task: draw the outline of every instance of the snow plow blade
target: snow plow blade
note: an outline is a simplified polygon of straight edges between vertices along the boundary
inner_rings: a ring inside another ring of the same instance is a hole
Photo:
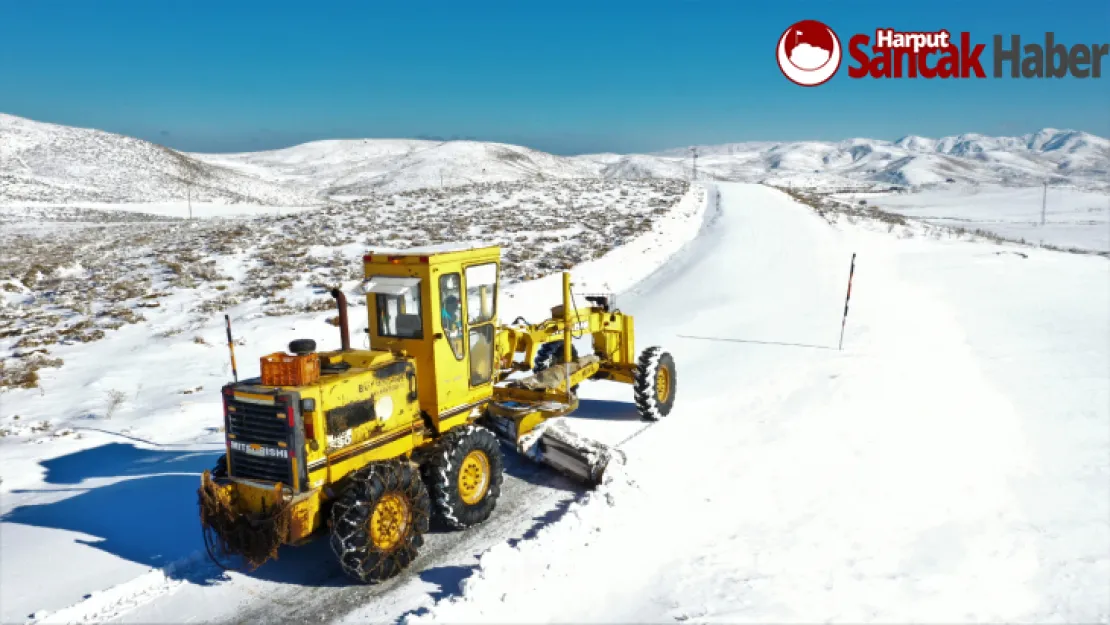
[[[564,418],[559,415],[572,411],[577,405],[576,401],[571,405],[555,403],[533,405],[508,401],[491,403],[486,418],[490,429],[515,446],[519,453],[538,463],[544,464],[577,481],[593,486],[600,484],[608,467],[615,462],[623,464],[624,456],[619,450],[580,435],[571,430]]]
[[[572,478],[593,486],[601,484],[606,470],[614,462],[623,463],[624,457],[620,451],[598,442],[579,435],[570,430],[560,417],[544,424],[530,435],[535,437],[526,443],[521,441],[522,452],[537,461],[547,465]]]

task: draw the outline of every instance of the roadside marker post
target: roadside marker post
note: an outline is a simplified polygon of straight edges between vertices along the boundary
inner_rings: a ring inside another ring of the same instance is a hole
[[[854,270],[856,254],[854,252],[852,255],[849,278],[844,310],[842,320],[842,324],[838,346],[838,351],[842,351],[843,339],[847,316],[849,308],[849,302],[851,293],[852,281],[854,274]]]
[[[234,351],[234,344],[229,315],[225,314],[225,322],[228,345],[230,355],[231,367],[234,380],[237,384],[238,380]]]

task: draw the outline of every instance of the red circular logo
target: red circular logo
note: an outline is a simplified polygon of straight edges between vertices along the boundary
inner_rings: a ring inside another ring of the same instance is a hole
[[[777,63],[784,76],[796,84],[808,87],[820,85],[828,81],[838,70],[842,59],[842,51],[839,39],[835,32],[824,23],[814,20],[803,20],[792,25],[783,32],[779,39],[777,49]]]

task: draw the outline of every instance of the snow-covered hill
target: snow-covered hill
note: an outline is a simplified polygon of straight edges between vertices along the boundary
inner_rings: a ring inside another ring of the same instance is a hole
[[[210,164],[232,168],[270,180],[294,183],[322,194],[334,196],[363,196],[375,193],[387,193],[427,187],[457,186],[475,183],[509,182],[532,179],[596,177],[596,169],[584,163],[519,146],[471,141],[438,142],[418,140],[362,139],[317,141],[275,151],[234,154],[190,154],[193,158]]]
[[[0,113],[0,203],[37,202],[55,203],[98,202],[103,203],[185,201],[191,191],[193,201],[224,203],[247,203],[271,205],[301,205],[321,203],[312,194],[296,186],[284,185],[240,171],[206,163],[171,149],[142,140],[96,130],[38,122]]]
[[[187,317],[172,328],[148,327],[149,332],[184,333],[190,324],[210,322],[214,313],[252,305],[260,315],[279,317],[334,308],[325,291],[344,282],[355,284],[363,269],[358,261],[368,248],[397,248],[477,240],[501,245],[503,281],[540,278],[605,254],[669,220],[674,206],[689,193],[690,184],[680,180],[617,181],[577,179],[540,182],[495,183],[409,191],[282,214],[261,214],[245,218],[186,219],[124,210],[99,210],[70,207],[0,207],[0,377],[0,393],[13,386],[35,385],[38,370],[49,362],[48,350],[74,343],[87,343],[114,336],[113,331],[154,317],[177,292],[187,304]]]
[[[992,137],[970,134],[934,139],[912,136],[893,142],[870,139],[852,139],[836,143],[816,142],[758,142],[700,146],[699,176],[715,180],[789,182],[796,185],[849,186],[871,183],[919,186],[956,182],[1037,185],[1046,180],[1089,188],[1105,188],[1110,171],[1110,140],[1081,132],[1046,129],[1021,137]],[[688,149],[675,149],[653,154],[601,154],[561,157],[513,145],[467,141],[439,142],[408,140],[338,140],[315,142],[268,152],[221,155],[191,154],[192,158],[277,181],[301,185],[323,195],[355,196],[425,187],[548,178],[604,177],[612,179],[689,178],[692,174]]]
[[[183,202],[191,180],[194,201],[289,206],[319,205],[327,201],[431,187],[450,187],[481,183],[580,178],[691,178],[691,162],[687,147],[650,154],[603,154],[563,157],[519,146],[498,143],[393,139],[361,139],[317,141],[278,150],[232,154],[183,153],[148,142],[95,130],[66,127],[0,114],[0,203],[124,203]],[[933,139],[909,135],[895,142],[856,138],[839,142],[754,142],[699,146],[698,173],[703,180],[762,181],[783,186],[853,186],[881,184],[918,187],[956,183],[1038,185],[1045,180],[1091,189],[1110,189],[1110,140],[1079,131],[1045,129],[1019,137],[993,137],[971,134]]]
[[[756,142],[698,146],[700,175],[719,180],[767,180],[777,183],[792,182],[809,186],[850,185],[866,182],[918,186],[955,182],[1018,184],[1038,184],[1045,180],[1091,188],[1106,188],[1110,170],[1110,140],[1083,132],[1046,128],[1031,134],[1015,137],[993,137],[977,134],[966,134],[935,139],[909,135],[893,142],[870,139],[853,139],[837,142]],[[691,166],[689,148],[662,151],[657,154],[595,159],[605,174],[620,177],[630,167],[645,175],[664,176],[680,164],[687,172]]]

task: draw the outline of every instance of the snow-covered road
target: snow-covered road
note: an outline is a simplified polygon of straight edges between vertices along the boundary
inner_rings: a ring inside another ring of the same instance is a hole
[[[721,208],[697,240],[662,269],[617,300],[619,308],[636,316],[638,346],[664,345],[678,362],[678,399],[672,415],[624,444],[628,465],[598,492],[585,494],[540,467],[512,460],[500,508],[489,524],[465,532],[434,534],[410,574],[377,587],[348,586],[324,541],[290,550],[252,576],[219,577],[201,563],[170,580],[150,579],[147,599],[139,583],[123,622],[303,620],[488,622],[787,621],[1107,621],[1110,617],[1110,330],[1110,266],[1105,259],[1022,248],[941,240],[903,239],[857,227],[835,228],[776,190],[756,185],[720,184]],[[592,382],[584,386],[580,430],[610,442],[641,429],[626,386]],[[844,351],[835,350],[851,253],[859,254]]]
[[[721,184],[723,214],[707,238],[626,304],[638,314],[640,340],[667,344],[678,360],[680,402],[670,418],[627,444],[629,483],[616,482],[522,544],[488,551],[458,597],[444,599],[419,619],[442,622],[512,622],[521,620],[575,622],[745,621],[760,622],[1038,621],[1105,622],[1110,616],[1110,375],[1110,274],[1106,260],[1033,250],[1026,258],[998,245],[903,239],[854,228],[836,230],[771,189]],[[834,350],[848,263],[852,251],[860,253],[844,352]],[[373,609],[352,615],[352,620],[375,615]]]

